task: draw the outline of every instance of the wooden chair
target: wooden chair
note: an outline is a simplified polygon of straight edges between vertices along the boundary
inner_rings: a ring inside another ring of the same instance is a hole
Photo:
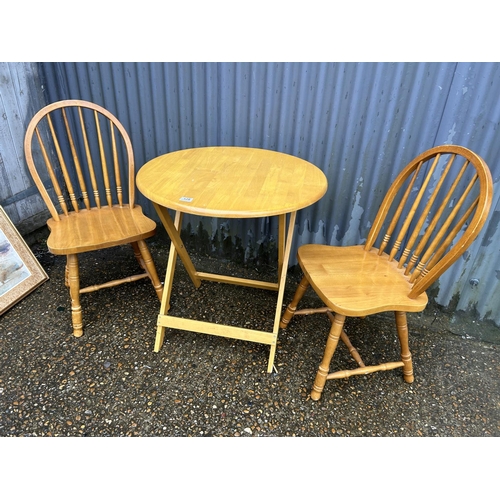
[[[324,352],[311,393],[312,400],[319,400],[327,380],[343,378],[402,367],[405,382],[411,383],[414,379],[411,355],[409,349],[406,313],[422,311],[428,303],[426,289],[463,254],[479,233],[488,215],[492,200],[493,191],[491,174],[486,164],[477,154],[461,146],[445,145],[427,150],[409,163],[394,181],[384,199],[374,220],[364,245],[341,247],[313,244],[304,245],[298,249],[298,260],[304,275],[290,304],[282,316],[280,327],[285,329],[294,315],[322,312],[329,315],[331,326]],[[363,317],[385,311],[394,311],[401,352],[400,360],[367,367],[343,330],[346,317]],[[344,342],[359,367],[330,373],[330,363],[340,338]],[[297,305],[310,285],[327,307],[297,310]]]
[[[73,330],[74,336],[79,337],[83,334],[82,313],[80,302],[80,294],[146,278],[150,279],[160,301],[162,294],[162,287],[145,239],[155,235],[156,223],[144,215],[140,206],[134,204],[135,192],[135,176],[133,150],[129,136],[119,120],[105,109],[93,103],[79,100],[67,100],[50,104],[39,111],[32,119],[27,129],[24,145],[26,160],[33,179],[52,217],[46,222],[51,231],[46,244],[53,254],[67,256],[65,281],[70,290]],[[116,246],[130,244],[143,273],[80,289],[78,254]]]

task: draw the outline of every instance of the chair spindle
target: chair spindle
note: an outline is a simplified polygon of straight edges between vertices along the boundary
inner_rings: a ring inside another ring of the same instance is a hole
[[[123,206],[123,198],[121,176],[120,171],[120,167],[118,158],[118,154],[116,145],[115,130],[114,126],[112,122],[110,122],[110,130],[112,145],[112,149],[114,166],[115,178],[117,194],[118,202],[119,206]]]
[[[406,190],[391,221],[390,225],[386,233],[380,246],[378,254],[381,255],[384,251],[392,236],[392,234],[410,194],[423,162],[420,162],[414,173]]]
[[[102,135],[99,122],[99,117],[98,112],[94,109],[94,114],[99,146],[102,170],[106,198],[109,208],[113,205],[110,187],[109,176],[108,170],[104,148]]]
[[[73,208],[77,213],[79,209],[74,190],[65,160],[60,147],[59,141],[56,134],[52,121],[51,116],[47,113],[47,118],[56,150],[66,186],[68,191]],[[69,139],[71,140],[71,136]]]
[[[82,194],[83,201],[87,209],[90,209],[90,202],[88,198],[88,194],[80,163],[79,157],[76,151],[75,145],[67,117],[65,109],[61,109],[71,151],[80,187]]]
[[[468,161],[466,161],[457,175],[440,206],[437,210],[432,220],[417,246],[405,270],[405,275],[409,275],[422,254],[423,251],[438,224],[441,220],[441,218],[445,209],[449,204],[455,190],[463,176],[468,165]],[[438,193],[442,186],[442,182],[448,173],[450,167],[455,159],[455,154],[450,159],[446,168],[442,175],[442,177],[435,189],[435,194]],[[435,198],[433,194],[433,202]]]
[[[44,144],[39,131],[38,127],[36,127],[35,130],[38,141],[46,167],[48,172],[53,186],[56,193],[57,199],[59,203],[64,214],[68,216],[68,208],[65,200],[63,196],[61,188],[57,178],[53,167],[48,155]],[[60,220],[57,212],[52,214],[56,220]]]
[[[427,220],[432,207],[438,195],[456,156],[452,155],[441,175],[437,184],[427,202],[402,254],[398,264],[398,268],[402,268],[411,252],[414,245],[417,240],[425,221]],[[446,200],[441,206],[433,220],[424,233],[424,234],[412,256],[413,262],[417,261],[421,252],[421,248],[425,246],[444,208]],[[405,274],[408,274],[411,267],[407,266],[405,270]]]
[[[392,261],[398,251],[412,221],[430,180],[441,155],[437,154],[425,178],[411,207],[396,239],[396,241],[391,251],[389,260]]]
[[[89,170],[90,177],[93,191],[94,198],[97,208],[101,208],[100,197],[93,163],[89,144],[84,122],[82,111],[81,107],[78,107],[78,111],[80,120],[82,133]]]
[[[417,267],[410,278],[410,283],[414,283],[424,269],[428,272],[446,251],[451,243],[465,223],[479,202],[479,198],[475,199],[468,208],[452,230],[448,234],[442,244],[441,241],[446,234],[457,214],[462,207],[465,200],[479,177],[475,174],[458,202],[442,225],[432,244],[428,248]],[[440,247],[436,252],[436,248],[440,243]],[[429,264],[425,265],[426,261]]]

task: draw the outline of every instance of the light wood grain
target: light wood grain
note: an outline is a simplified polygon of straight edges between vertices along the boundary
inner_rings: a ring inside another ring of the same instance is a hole
[[[29,123],[24,142],[26,160],[31,174],[52,216],[47,222],[50,232],[47,242],[48,250],[57,255],[67,255],[67,261],[65,281],[70,290],[72,305],[73,334],[78,337],[83,334],[82,311],[79,294],[92,292],[145,278],[150,279],[158,298],[162,298],[162,288],[149,250],[144,240],[154,235],[156,230],[156,223],[144,215],[140,206],[134,204],[135,194],[135,171],[132,144],[126,131],[117,118],[104,108],[93,103],[79,100],[67,100],[50,104],[38,112]],[[131,244],[136,259],[143,273],[81,288],[77,254],[125,244]],[[91,132],[95,135],[98,146],[98,154],[93,157],[90,137]],[[122,172],[126,174],[128,191],[124,194],[122,184]],[[51,185],[48,190],[42,179],[48,175]],[[102,193],[98,191],[100,178],[103,185]],[[56,195],[54,200],[49,194],[51,188]],[[50,151],[55,151],[55,158],[51,156]],[[120,156],[125,164],[120,166]],[[120,155],[117,148],[122,148]]]
[[[262,149],[231,147],[208,147],[183,150],[160,156],[149,161],[139,170],[136,180],[138,188],[144,195],[159,205],[183,212],[205,216],[232,218],[260,217],[284,214],[299,210],[316,202],[325,194],[327,187],[326,177],[320,169],[306,161],[287,154]]]
[[[400,310],[415,312],[422,311],[427,304],[428,300],[425,292],[415,299],[408,298],[412,287],[403,270],[399,269],[396,261],[390,261],[387,254],[378,255],[375,247],[366,252],[362,245],[349,247],[337,247],[322,245],[304,245],[298,249],[298,260],[312,287],[327,306],[333,310],[347,316],[362,316],[385,311]]]
[[[140,169],[136,178],[138,189],[151,200],[172,242],[167,267],[163,299],[160,310],[154,351],[159,351],[163,344],[166,326],[263,343],[271,345],[267,371],[272,372],[290,254],[297,210],[312,204],[323,196],[327,188],[327,181],[323,172],[311,163],[289,155],[261,149],[233,147],[206,147],[179,151],[160,156],[151,160]],[[239,218],[279,216],[278,264],[277,283],[272,283],[196,271],[180,236],[182,213],[214,217]],[[195,287],[199,287],[203,280],[277,291],[276,309],[272,333],[210,324],[168,316],[176,256],[180,258]],[[175,221],[171,217],[168,209],[176,210]]]
[[[410,384],[414,378],[409,342],[406,313],[423,311],[428,301],[426,291],[466,250],[479,233],[487,218],[492,203],[493,185],[488,165],[477,154],[460,146],[446,145],[432,148],[417,157],[404,168],[391,185],[374,220],[364,245],[337,247],[322,245],[304,245],[298,249],[298,259],[304,275],[291,302],[282,316],[280,326],[286,328],[294,316],[300,314],[327,313],[331,318],[332,324],[323,355],[311,392],[311,399],[318,400],[321,396],[326,380],[369,374],[378,371],[402,368],[404,380]],[[347,317],[363,317],[385,311],[394,311],[400,347],[400,360],[366,367],[345,333],[344,324]],[[349,350],[360,368],[329,372],[331,361],[340,338]],[[310,285],[327,307],[313,309],[298,309],[298,305]]]
[[[48,248],[53,254],[64,255],[71,253],[78,253],[96,250],[129,243],[153,236],[156,230],[156,223],[144,215],[141,207],[136,205],[132,210],[129,206],[119,207],[104,207],[100,209],[82,210],[78,212],[70,212],[67,216],[61,215],[59,222],[49,218],[47,224],[51,231],[47,241]]]

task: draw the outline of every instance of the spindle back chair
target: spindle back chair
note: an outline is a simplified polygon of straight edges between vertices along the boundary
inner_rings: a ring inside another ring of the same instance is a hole
[[[322,245],[304,245],[298,249],[298,260],[304,275],[289,306],[283,314],[280,326],[285,329],[294,315],[322,312],[328,315],[331,325],[323,356],[311,393],[312,399],[319,400],[327,379],[336,379],[402,367],[405,381],[411,383],[414,378],[411,354],[409,350],[406,312],[421,312],[429,302],[426,291],[467,249],[477,236],[485,222],[492,202],[493,184],[488,166],[477,154],[461,146],[443,145],[428,150],[417,157],[404,168],[387,191],[372,225],[364,245],[341,247]],[[366,366],[360,355],[352,345],[344,329],[346,317],[363,317],[384,311],[394,311],[401,352],[399,361]],[[340,338],[344,341],[359,367],[330,373],[330,363]],[[297,306],[310,285],[327,307],[297,310]]]
[[[157,295],[161,300],[162,288],[151,255],[145,240],[156,233],[156,223],[144,215],[140,206],[135,204],[135,171],[133,149],[129,136],[120,121],[106,109],[96,104],[80,100],[64,100],[46,106],[35,114],[28,126],[24,143],[25,155],[29,170],[51,216],[47,222],[50,232],[47,242],[48,249],[54,254],[67,256],[65,281],[70,291],[73,329],[74,336],[79,337],[83,334],[83,328],[80,294],[146,278],[150,278]],[[105,283],[81,288],[77,254],[126,244],[130,244],[143,273]]]

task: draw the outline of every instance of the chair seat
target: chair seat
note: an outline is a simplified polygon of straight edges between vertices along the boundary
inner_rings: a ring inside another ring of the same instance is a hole
[[[418,312],[424,309],[428,301],[427,294],[423,293],[415,299],[407,298],[412,286],[409,282],[409,277],[404,275],[404,269],[398,269],[396,261],[389,262],[387,253],[379,257],[377,248],[366,252],[363,246],[338,247],[323,245],[312,244],[301,246],[298,251],[298,259],[302,269],[313,288],[326,305],[337,313],[347,316],[363,316],[385,311],[395,311]]]
[[[145,239],[155,234],[156,223],[144,215],[141,207],[137,205],[132,209],[127,205],[122,207],[116,206],[81,210],[77,213],[72,211],[67,215],[61,215],[59,222],[52,218],[47,221],[50,232],[47,242],[47,246],[52,253],[62,255],[72,254],[101,249]]]

